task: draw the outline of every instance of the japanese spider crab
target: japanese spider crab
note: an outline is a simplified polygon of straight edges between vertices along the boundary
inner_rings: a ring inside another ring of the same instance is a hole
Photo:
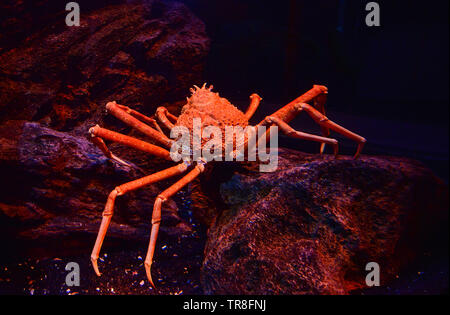
[[[234,106],[226,99],[212,92],[212,86],[207,89],[206,84],[201,88],[191,89],[192,95],[187,99],[187,103],[183,108],[180,117],[173,116],[165,107],[159,107],[155,113],[156,119],[148,117],[128,107],[112,102],[107,103],[106,107],[108,111],[123,122],[145,134],[162,147],[103,128],[97,125],[89,129],[92,141],[107,157],[115,160],[121,164],[129,164],[112,154],[105,144],[103,139],[119,143],[171,161],[170,149],[174,141],[166,136],[160,127],[157,121],[170,130],[176,126],[184,126],[192,131],[192,123],[194,118],[201,118],[202,127],[208,125],[214,125],[222,128],[227,125],[246,127],[250,119],[259,105],[261,97],[254,93],[250,97],[251,101],[246,113],[242,112]],[[366,141],[364,138],[329,120],[325,115],[324,105],[327,97],[327,87],[318,85],[314,85],[312,89],[264,119],[256,126],[278,126],[285,135],[295,138],[320,142],[320,154],[324,152],[325,144],[329,144],[333,147],[335,157],[338,153],[338,141],[329,137],[331,129],[357,142],[358,146],[354,158],[358,157]],[[92,264],[96,274],[100,276],[97,262],[102,244],[113,214],[113,210],[116,197],[150,184],[187,172],[188,168],[193,167],[186,175],[156,197],[152,215],[152,224],[150,240],[145,262],[145,269],[150,284],[155,287],[151,275],[151,267],[158,233],[161,220],[161,207],[164,202],[197,177],[205,170],[206,160],[200,159],[193,163],[185,161],[175,166],[121,185],[115,188],[109,195],[102,216],[102,220],[95,244],[91,256]],[[305,112],[309,115],[320,125],[323,137],[294,130],[289,124],[300,112]]]

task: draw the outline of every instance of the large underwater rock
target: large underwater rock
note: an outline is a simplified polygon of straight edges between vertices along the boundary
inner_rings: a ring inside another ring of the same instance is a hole
[[[180,100],[184,100],[190,86],[202,83],[201,78],[209,43],[204,24],[184,5],[178,2],[154,0],[140,1],[78,1],[81,9],[81,26],[68,27],[65,23],[65,2],[47,0],[38,2],[24,1],[5,1],[0,4],[0,23],[2,30],[0,38],[0,123],[11,119],[37,121],[56,130],[83,133],[94,123],[125,128],[113,119],[103,122],[105,103],[113,100],[152,115],[158,106],[164,105],[177,112]]]
[[[368,272],[364,269],[368,262],[377,262],[381,269],[381,285],[387,284],[402,266],[414,259],[435,231],[443,231],[448,223],[448,187],[433,175],[431,171],[418,162],[404,158],[363,156],[356,161],[346,156],[336,160],[329,156],[315,155],[281,149],[278,171],[271,173],[260,173],[254,166],[223,172],[228,179],[216,187],[216,195],[221,197],[220,214],[216,217],[209,216],[210,225],[202,269],[202,281],[204,292],[211,294],[346,294],[356,289],[366,288],[365,279]],[[210,189],[210,194],[214,194],[214,189]]]

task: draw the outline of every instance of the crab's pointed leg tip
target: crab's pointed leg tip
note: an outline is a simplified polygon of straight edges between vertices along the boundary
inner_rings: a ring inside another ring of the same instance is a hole
[[[118,157],[112,154],[112,158],[120,164],[126,166],[131,167],[131,165]]]
[[[339,158],[339,149],[337,141],[334,145],[333,143],[333,148],[334,158],[337,159]]]
[[[366,139],[362,138],[362,139],[359,143],[357,149],[357,150],[353,158],[356,159],[358,159],[366,143]]]
[[[151,272],[151,264],[144,263],[146,264],[144,264],[145,266],[146,274],[149,281],[151,285],[154,289],[156,289],[156,285],[155,287],[154,283],[152,279]]]
[[[101,276],[101,272],[100,274],[97,261],[97,259],[93,257],[91,257],[91,261],[95,272],[97,275],[97,276]]]
[[[325,143],[322,143],[320,147],[320,154],[322,155],[324,152],[326,145]]]

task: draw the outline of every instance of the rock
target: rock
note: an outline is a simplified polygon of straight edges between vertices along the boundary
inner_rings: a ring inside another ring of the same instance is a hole
[[[10,1],[0,4],[2,32],[0,39],[0,77],[0,123],[10,120],[38,121],[47,126],[60,131],[72,131],[77,134],[84,134],[90,125],[97,124],[125,128],[114,119],[104,121],[104,107],[107,101],[116,101],[152,115],[158,106],[166,105],[176,112],[193,84],[201,84],[202,70],[209,47],[209,43],[204,24],[181,3],[156,0],[140,1],[115,1],[106,3],[93,1],[78,1],[81,8],[81,25],[77,27],[66,27],[64,5],[58,2],[48,0],[31,3],[20,1]]]
[[[54,239],[76,235],[88,235],[92,240],[98,231],[102,212],[108,195],[113,188],[121,184],[149,174],[151,171],[144,172],[134,164],[130,167],[123,166],[109,160],[86,138],[60,132],[44,127],[37,123],[22,121],[10,121],[0,126],[0,171],[2,175],[0,182],[0,222],[2,227],[10,231],[9,237],[24,239]],[[161,189],[158,185],[151,185],[135,192],[131,192],[117,199],[112,223],[108,233],[108,238],[124,240],[135,240],[148,241],[154,199]],[[161,240],[169,236],[178,237],[192,233],[192,226],[179,216],[175,202],[171,200],[163,210],[163,222],[161,226]],[[160,184],[167,187],[171,182],[166,181]]]
[[[230,179],[218,186],[223,204],[221,212],[211,224],[202,269],[202,283],[205,293],[212,294],[347,294],[356,289],[365,288],[366,264],[373,261],[380,265],[382,286],[387,284],[403,265],[411,261],[429,241],[429,237],[448,223],[448,187],[419,162],[404,158],[364,156],[358,160],[342,157],[336,160],[329,156],[314,155],[282,149],[278,169],[275,173],[259,173],[255,166],[246,166],[231,173]]]

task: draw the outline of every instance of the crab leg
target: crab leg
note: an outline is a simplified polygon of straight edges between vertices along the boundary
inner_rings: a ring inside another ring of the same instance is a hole
[[[253,115],[257,109],[262,99],[258,94],[255,93],[250,96],[251,101],[249,106],[245,114],[246,119],[249,120]]]
[[[127,163],[121,160],[114,156],[106,146],[102,139],[104,139],[119,143],[154,155],[163,158],[167,160],[171,160],[170,152],[160,147],[132,137],[128,136],[106,129],[100,127],[97,125],[90,128],[89,132],[93,138],[92,139],[95,144],[104,152],[107,157],[111,158],[111,157],[128,165]]]
[[[114,211],[114,205],[116,197],[150,184],[184,173],[187,169],[189,165],[188,163],[182,163],[167,169],[130,182],[126,183],[115,188],[108,197],[102,216],[102,220],[95,244],[91,256],[91,261],[94,269],[97,275],[101,275],[99,271],[97,262],[101,248]]]
[[[167,108],[163,107],[158,107],[156,111],[156,116],[163,125],[170,130],[174,127],[174,125],[168,118],[169,115],[171,115],[168,111]],[[174,117],[176,116],[174,116],[172,115]]]
[[[172,123],[176,123],[178,119],[178,117],[172,114],[167,110],[166,115],[167,113],[167,116]]]
[[[110,159],[116,160],[118,163],[126,166],[130,166],[130,164],[129,164],[113,154],[108,148],[104,142],[101,138],[91,134],[91,140],[104,154],[104,155]]]
[[[325,107],[325,103],[327,99],[327,96],[328,92],[326,91],[314,98],[313,104],[314,108],[316,108],[321,114],[326,115]],[[323,126],[320,126],[322,134],[325,138],[330,136],[330,129]],[[324,154],[323,153],[325,149],[326,142],[322,142],[320,148],[320,154]]]
[[[204,171],[204,166],[205,162],[199,161],[194,169],[192,170],[181,179],[157,196],[154,206],[152,217],[152,226],[150,239],[147,253],[144,265],[148,279],[151,285],[155,288],[155,286],[151,276],[151,267],[155,249],[158,234],[161,220],[161,207],[164,202],[180,190],[186,185],[191,182]]]
[[[297,116],[298,112],[296,109],[297,103],[306,103],[314,101],[319,96],[327,93],[328,89],[324,86],[318,85],[314,85],[313,88],[299,97],[283,107],[270,116],[277,117],[284,121],[288,123],[294,119]]]
[[[338,154],[338,141],[334,139],[319,136],[303,132],[297,131],[287,124],[287,123],[276,117],[268,116],[262,125],[267,125],[276,124],[280,128],[282,132],[291,137],[301,139],[325,143],[332,145],[334,149],[334,154],[336,158]]]
[[[138,130],[152,139],[156,141],[165,146],[170,148],[173,142],[174,141],[163,134],[149,126],[145,124],[123,109],[125,106],[117,104],[116,102],[109,102],[106,106],[107,110],[117,118],[121,120],[128,125]],[[146,116],[141,114],[139,115]]]
[[[137,111],[132,109],[127,106],[117,104],[119,108],[123,109],[125,111],[129,114],[138,119],[147,123],[151,125],[159,131],[159,132],[164,134],[160,127],[154,118],[149,117]]]
[[[321,127],[325,128],[330,129],[348,138],[357,142],[358,144],[357,150],[354,156],[355,159],[358,158],[366,142],[366,139],[355,133],[354,133],[347,129],[337,124],[330,120],[324,115],[320,113],[320,112],[310,105],[305,103],[300,103],[302,104],[297,104],[297,110],[299,111],[303,110],[307,112]]]
[[[358,148],[353,158],[358,158],[366,141],[366,139],[333,122],[326,117],[321,111],[325,112],[323,107],[324,103],[324,98],[320,99],[320,98],[327,94],[327,89],[325,86],[315,85],[312,89],[288,104],[270,116],[277,118],[287,123],[291,121],[302,111],[307,112],[321,127],[323,133],[327,134],[330,129],[343,135],[357,142],[358,142]],[[316,101],[315,105],[318,106],[319,110],[306,103],[306,102]],[[270,129],[266,133],[266,139],[269,139]],[[322,143],[321,147],[321,151],[323,151],[324,147]],[[264,124],[264,120],[260,124]]]

